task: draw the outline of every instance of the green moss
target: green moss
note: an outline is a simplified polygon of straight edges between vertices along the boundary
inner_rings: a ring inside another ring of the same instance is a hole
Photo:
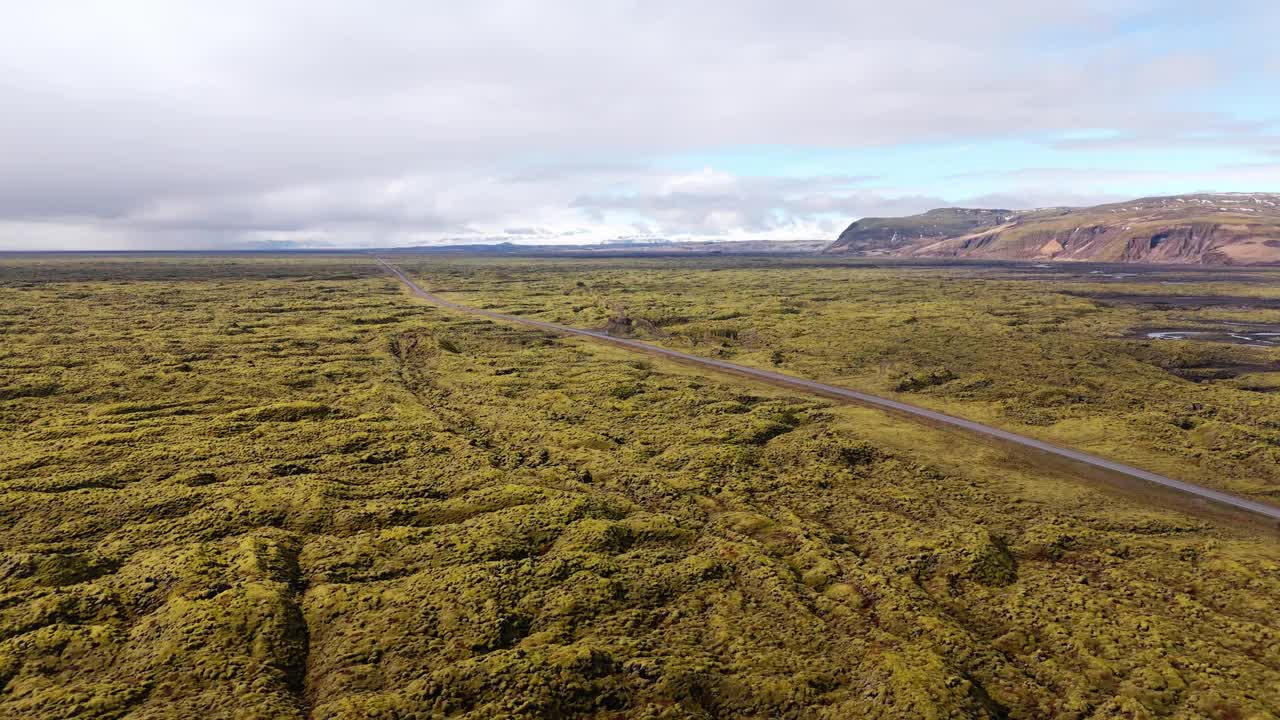
[[[0,386],[0,401],[24,398],[40,398],[47,397],[56,393],[59,387],[57,383],[48,381],[35,381],[33,382],[22,382]]]
[[[332,408],[321,403],[306,401],[291,401],[244,409],[233,413],[232,417],[236,419],[264,422],[294,422],[313,419],[322,419],[335,412]]]
[[[445,312],[410,299],[365,256],[20,258],[0,262],[0,301],[7,312],[0,372],[8,386],[56,382],[56,392],[9,397],[0,409],[0,717],[517,717],[1264,717],[1280,704],[1275,612],[1280,563],[1276,542],[1104,493],[951,433],[598,345]],[[610,261],[438,258],[414,267],[467,300],[602,327],[619,305],[654,324],[656,341],[768,367],[780,349],[788,370],[887,393],[902,377],[947,367],[957,378],[916,392],[912,400],[998,422],[1003,413],[1038,413],[1047,438],[1118,448],[1266,496],[1274,480],[1273,395],[1226,381],[1191,382],[1170,373],[1208,361],[1243,361],[1257,350],[1178,351],[1118,338],[1147,311],[1100,307],[1039,284],[912,268],[756,267],[757,260]]]

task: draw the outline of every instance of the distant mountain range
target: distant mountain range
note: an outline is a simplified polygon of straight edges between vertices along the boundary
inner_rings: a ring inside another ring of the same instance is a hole
[[[1211,264],[1253,264],[1280,263],[1280,193],[1231,193],[1157,197],[1083,208],[1048,208],[1026,211],[956,208],[935,209],[919,215],[895,218],[863,218],[853,223],[823,253],[832,254],[1020,260]]]
[[[379,249],[380,253],[408,252],[413,253],[541,255],[597,255],[608,256],[643,255],[761,254],[816,254],[829,246],[828,240],[745,240],[741,241],[638,241],[616,242],[593,245],[547,245],[517,244],[508,242],[492,243],[419,246]]]

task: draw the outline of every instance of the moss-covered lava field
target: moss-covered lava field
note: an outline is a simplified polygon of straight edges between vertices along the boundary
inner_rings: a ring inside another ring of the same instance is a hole
[[[1145,502],[968,438],[852,406],[437,308],[410,297],[366,255],[5,256],[0,266],[0,718],[1029,718],[1271,718],[1280,714],[1280,545],[1275,534]],[[1280,271],[1190,271],[1132,277],[1007,266],[925,266],[747,258],[596,260],[404,256],[395,261],[429,288],[459,302],[648,339],[673,347],[891,395],[1275,503],[1280,491],[1280,346],[1221,337],[1234,322],[1255,341],[1280,320]],[[1211,341],[1147,336],[1171,331],[1220,333]]]

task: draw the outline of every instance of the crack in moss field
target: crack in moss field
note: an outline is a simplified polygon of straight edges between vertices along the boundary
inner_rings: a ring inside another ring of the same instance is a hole
[[[361,256],[40,256],[0,261],[0,583],[0,718],[729,718],[1208,718],[1273,716],[1280,707],[1279,554],[1276,542],[1048,477],[992,448],[854,407],[718,378],[615,350],[407,304],[397,284]],[[954,299],[944,277],[891,269],[751,266],[752,261],[597,263],[458,258],[416,267],[472,302],[518,306],[535,316],[601,327],[619,312],[649,320],[667,342],[797,368],[849,367],[887,386],[914,375],[936,378],[910,392],[933,403],[990,403],[1023,386],[1046,392],[1025,403],[1048,428],[1126,410],[1151,419],[1126,436],[1146,453],[1175,433],[1195,433],[1224,487],[1267,495],[1271,475],[1247,475],[1266,424],[1240,428],[1240,413],[1267,418],[1272,396],[1231,386],[1151,385],[1150,361],[1170,362],[1184,350],[1100,337],[1147,312],[1115,307],[1047,321],[1080,309],[1025,283],[965,276]],[[1009,328],[1050,327],[998,336],[988,351],[944,318],[960,311],[985,332],[964,297],[987,281]],[[1014,374],[1026,336],[1042,340],[1041,367]],[[1238,350],[1192,349],[1185,362],[1239,360]],[[923,342],[920,327],[952,334],[949,355]],[[1073,383],[1037,381],[1073,364]],[[1098,387],[1093,363],[1124,390]],[[1071,354],[1054,333],[1078,333]]]

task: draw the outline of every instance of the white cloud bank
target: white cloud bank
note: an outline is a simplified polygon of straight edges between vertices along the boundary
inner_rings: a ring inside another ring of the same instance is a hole
[[[1222,54],[1122,31],[1133,19],[1159,11],[1198,23],[1193,5],[1173,13],[1167,3],[1132,1],[954,3],[609,1],[422,2],[50,0],[8,6],[0,34],[0,249],[392,245],[494,239],[585,242],[616,237],[827,237],[856,215],[905,213],[977,198],[888,185],[851,167],[838,177],[750,176],[709,168],[668,169],[656,159],[762,145],[850,149],[1049,135],[1080,128],[1112,128],[1125,143],[1207,143],[1275,152],[1280,147],[1265,122],[1174,102],[1230,85],[1241,67]],[[1024,184],[1014,178],[1000,198],[1012,204],[1051,204],[1073,196],[1070,183]],[[1229,1],[1240,18],[1267,5]]]

